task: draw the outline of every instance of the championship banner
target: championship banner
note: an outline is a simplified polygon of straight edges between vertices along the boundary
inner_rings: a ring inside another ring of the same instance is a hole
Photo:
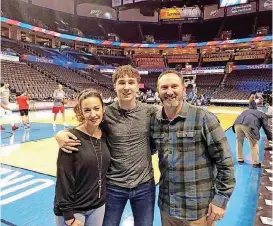
[[[272,0],[259,0],[259,11],[271,11],[272,9]]]
[[[250,4],[246,4],[232,7],[228,7],[227,10],[227,16],[233,16],[245,14],[252,13],[256,12],[256,2],[251,2]]]
[[[215,5],[205,6],[204,11],[204,20],[214,19],[216,18],[220,18],[224,17],[224,8],[218,8],[218,6],[216,3]]]
[[[173,8],[161,9],[160,12],[160,19],[165,21],[180,20],[196,20],[200,19],[202,14],[200,8],[198,7],[186,7],[182,8]]]

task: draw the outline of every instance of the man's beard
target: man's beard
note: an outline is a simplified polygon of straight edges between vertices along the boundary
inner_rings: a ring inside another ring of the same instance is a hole
[[[178,97],[173,98],[172,100],[168,100],[168,98],[164,97],[162,98],[160,98],[162,103],[164,104],[162,105],[168,108],[174,107],[178,107],[181,102],[182,99]]]

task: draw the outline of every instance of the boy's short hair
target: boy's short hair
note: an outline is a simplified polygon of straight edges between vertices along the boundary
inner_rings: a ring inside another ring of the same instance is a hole
[[[130,65],[126,65],[118,67],[117,67],[114,73],[113,72],[112,81],[115,86],[117,80],[120,78],[125,78],[123,77],[127,76],[131,78],[136,78],[138,83],[140,83],[140,79],[141,79],[140,75],[137,69],[134,68]]]

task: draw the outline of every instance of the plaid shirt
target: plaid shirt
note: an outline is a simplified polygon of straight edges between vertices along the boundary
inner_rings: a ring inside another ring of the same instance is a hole
[[[164,110],[157,112],[151,120],[151,138],[153,149],[158,149],[159,163],[159,167],[161,174],[159,185],[159,208],[171,216],[187,220],[195,220],[199,219],[207,214],[208,208],[210,202],[222,208],[225,208],[235,186],[234,170],[234,166],[229,146],[227,140],[216,116],[213,114],[203,109],[189,105],[184,101],[182,110],[178,116],[170,122],[164,114]]]

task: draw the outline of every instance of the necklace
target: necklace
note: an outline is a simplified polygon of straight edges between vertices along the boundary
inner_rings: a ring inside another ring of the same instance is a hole
[[[99,174],[98,187],[99,185],[98,197],[100,200],[101,196],[102,180],[102,159],[101,144],[101,140],[99,140],[99,150],[96,149],[94,144],[93,143],[92,138],[90,135],[89,138],[95,153],[97,161],[97,165]]]
[[[100,131],[99,127],[98,129],[97,127],[94,132],[92,134],[88,132],[87,125],[85,124],[83,124],[84,130],[85,128],[87,135],[88,133],[90,137],[91,136],[96,137],[95,133]]]

